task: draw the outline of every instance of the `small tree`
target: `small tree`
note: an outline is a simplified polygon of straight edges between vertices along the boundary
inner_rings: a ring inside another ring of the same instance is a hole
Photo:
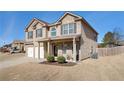
[[[104,47],[108,44],[114,44],[119,45],[119,42],[122,40],[124,40],[124,33],[121,28],[116,28],[118,27],[114,28],[112,32],[110,32],[110,31],[105,34],[103,39],[103,43],[99,45],[101,46],[99,47]]]
[[[119,44],[120,41],[123,40],[124,37],[122,36],[124,36],[123,33],[122,29],[120,28],[114,28],[113,31],[113,35],[114,37],[113,38],[114,44]]]
[[[105,46],[109,43],[114,43],[113,39],[114,41],[114,37],[112,32],[107,32],[104,37],[103,40],[103,46]]]

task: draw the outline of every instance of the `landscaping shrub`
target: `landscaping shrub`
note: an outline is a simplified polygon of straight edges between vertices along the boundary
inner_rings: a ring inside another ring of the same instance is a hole
[[[58,62],[61,63],[65,63],[66,59],[65,61],[65,57],[61,56],[60,55],[57,59]]]
[[[50,62],[54,62],[55,60],[54,56],[49,55],[48,57],[47,55],[47,61]]]

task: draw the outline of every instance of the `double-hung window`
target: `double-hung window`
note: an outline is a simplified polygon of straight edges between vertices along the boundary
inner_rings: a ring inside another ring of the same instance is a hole
[[[76,24],[74,23],[70,23],[68,24],[63,24],[62,27],[62,33],[60,34],[64,35],[67,35],[72,34],[76,32]]]
[[[42,37],[42,29],[37,29],[36,32],[36,37]]]
[[[54,26],[51,30],[51,35],[52,37],[56,36],[56,28]]]
[[[62,35],[64,35],[68,34],[68,24],[64,24],[63,26],[62,24]]]
[[[28,34],[28,39],[32,39],[33,37],[33,31],[29,31]]]
[[[69,23],[69,34],[71,34],[75,32],[75,24],[73,23]]]

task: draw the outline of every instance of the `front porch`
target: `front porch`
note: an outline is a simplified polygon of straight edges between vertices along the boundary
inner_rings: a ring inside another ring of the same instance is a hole
[[[80,60],[80,34],[79,36],[75,35],[71,35],[73,36],[58,37],[49,38],[49,39],[41,41],[42,40],[38,41],[39,48],[40,47],[40,43],[43,43],[44,51],[44,57],[45,59],[48,55],[52,55],[56,57],[60,56],[64,56],[65,57],[67,61],[75,62]],[[40,51],[38,51],[38,55],[40,59]]]

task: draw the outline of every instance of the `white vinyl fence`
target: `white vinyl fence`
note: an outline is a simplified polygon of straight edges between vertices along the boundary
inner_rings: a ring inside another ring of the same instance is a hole
[[[119,47],[106,48],[98,48],[98,55],[101,56],[108,56],[117,55],[123,53],[124,53],[124,46],[117,46]]]

